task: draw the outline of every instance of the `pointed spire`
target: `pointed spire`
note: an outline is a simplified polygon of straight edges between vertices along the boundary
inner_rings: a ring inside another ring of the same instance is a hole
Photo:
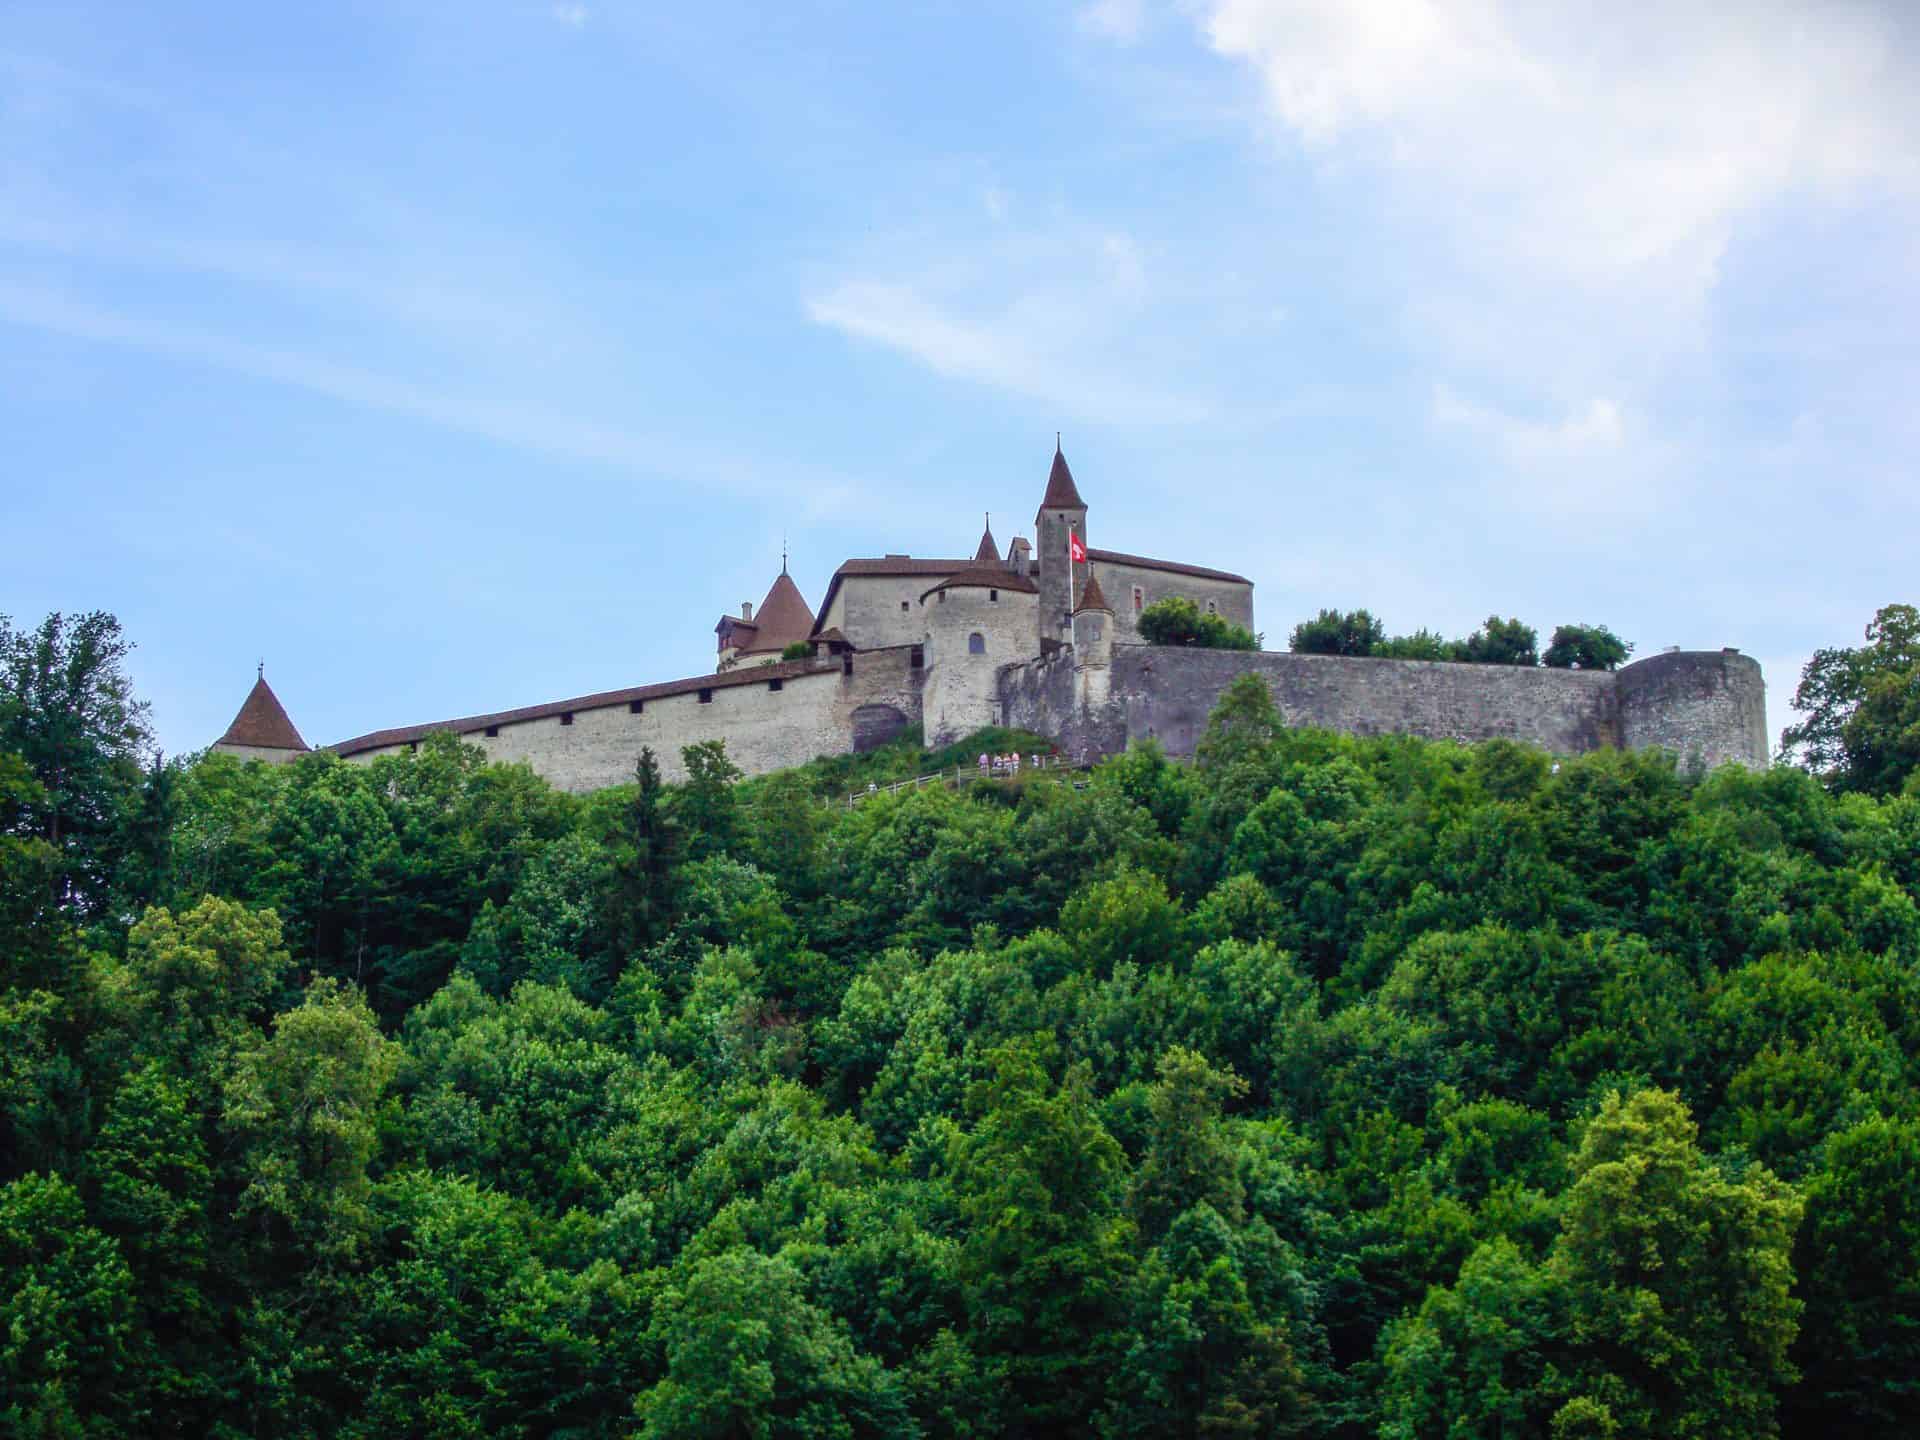
[[[1103,593],[1093,566],[1089,563],[1086,583],[1078,604],[1074,608],[1074,614],[1092,610],[1113,614],[1112,610]]]
[[[264,679],[264,660],[258,663],[256,682],[233,721],[215,746],[305,752],[310,748],[300,736],[274,692]]]
[[[991,530],[991,519],[990,512],[986,513],[986,526],[974,556],[974,565],[998,565],[1001,561],[1001,556]]]
[[[1060,445],[1058,431],[1056,437],[1056,453],[1053,459],[1044,496],[1040,509],[1072,509],[1085,510],[1086,506],[1080,496]]]

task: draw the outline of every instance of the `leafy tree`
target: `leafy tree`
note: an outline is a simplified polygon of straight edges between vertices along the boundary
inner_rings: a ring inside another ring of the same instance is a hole
[[[1410,634],[1390,637],[1376,642],[1369,653],[1377,657],[1407,660],[1444,661],[1456,659],[1459,642],[1449,642],[1436,632],[1423,628]]]
[[[1137,629],[1144,640],[1155,645],[1252,651],[1259,648],[1257,637],[1247,628],[1234,625],[1215,613],[1202,611],[1196,602],[1185,596],[1167,596],[1146,607],[1137,618]]]
[[[1289,649],[1297,653],[1354,656],[1371,656],[1385,639],[1384,626],[1365,609],[1344,612],[1322,608],[1314,619],[1297,624],[1290,635]]]
[[[738,798],[733,789],[744,773],[727,757],[724,739],[696,743],[683,748],[682,759],[688,778],[675,794],[674,819],[685,834],[688,857],[695,860],[732,851],[741,843],[742,831]]]
[[[29,794],[16,788],[8,807],[12,834],[46,841],[60,857],[54,881],[55,898],[84,919],[101,918],[126,841],[127,827],[140,808],[144,758],[151,745],[146,703],[136,700],[122,664],[132,648],[114,617],[101,611],[71,617],[55,612],[31,632],[17,630],[0,614],[0,750],[22,758],[38,787]]]
[[[1796,1269],[1807,1308],[1794,1353],[1803,1378],[1787,1399],[1797,1433],[1893,1433],[1909,1424],[1920,1409],[1920,1122],[1876,1117],[1830,1136],[1819,1168],[1807,1181],[1806,1216],[1796,1241]]]
[[[1575,624],[1556,626],[1548,648],[1541,657],[1541,663],[1547,667],[1588,670],[1613,670],[1628,659],[1634,646],[1618,637],[1606,627]]]
[[[1216,1070],[1203,1055],[1177,1046],[1160,1058],[1158,1083],[1150,1090],[1149,1107],[1151,1121],[1146,1148],[1133,1181],[1131,1203],[1143,1237],[1158,1239],[1177,1216],[1202,1204],[1231,1224],[1244,1217],[1244,1190],[1237,1171],[1237,1156],[1222,1131],[1220,1116],[1222,1104],[1246,1095],[1247,1083],[1229,1071]]]
[[[225,1088],[223,1127],[240,1152],[239,1168],[245,1187],[236,1206],[239,1215],[255,1217],[267,1237],[284,1235],[299,1249],[329,1262],[350,1258],[362,1245],[367,1222],[368,1166],[378,1145],[377,1105],[399,1059],[392,1044],[382,1037],[362,996],[336,979],[314,980],[300,1006],[277,1017],[271,1034],[239,1054]]]
[[[111,1436],[129,1433],[137,1409],[131,1400],[138,1383],[129,1368],[135,1349],[131,1276],[116,1244],[88,1223],[78,1192],[58,1176],[28,1175],[0,1188],[0,1366],[0,1429],[22,1436]]]
[[[1095,1115],[1088,1074],[1076,1071],[1056,1088],[1045,1072],[1040,1047],[1022,1043],[996,1052],[993,1077],[970,1092],[969,1108],[978,1118],[957,1159],[961,1211],[968,1222],[960,1269],[970,1297],[969,1342],[990,1385],[1003,1428],[1016,1434],[1089,1435],[1125,1342],[1124,1313],[1134,1268],[1130,1247],[1132,1228],[1119,1209],[1125,1157]]]
[[[783,1259],[736,1248],[694,1264],[685,1278],[661,1296],[652,1328],[666,1359],[666,1376],[634,1402],[645,1440],[686,1440],[714,1436],[763,1436],[770,1440],[852,1440],[915,1434],[898,1381],[869,1357],[858,1355],[834,1322],[803,1297],[798,1273]]]
[[[1865,646],[1818,649],[1803,671],[1792,705],[1805,717],[1781,732],[1781,754],[1807,767],[1836,791],[1894,794],[1920,764],[1920,686],[1920,608],[1895,603],[1881,608],[1865,629]]]
[[[1758,1165],[1735,1177],[1721,1172],[1698,1153],[1691,1116],[1667,1091],[1608,1097],[1581,1140],[1550,1268],[1566,1299],[1576,1393],[1605,1408],[1624,1433],[1656,1437],[1765,1435],[1774,1432],[1777,1397],[1796,1374],[1788,1358],[1803,1305],[1792,1296],[1791,1242],[1802,1209],[1798,1196]]]
[[[1457,645],[1457,659],[1471,663],[1529,666],[1539,663],[1537,632],[1517,619],[1503,620],[1496,615],[1490,615],[1482,628]]]

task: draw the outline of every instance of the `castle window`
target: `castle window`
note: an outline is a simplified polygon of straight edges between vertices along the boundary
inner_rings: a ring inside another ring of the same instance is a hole
[[[913,646],[910,651],[910,668],[915,669],[923,668],[925,663],[923,646]]]
[[[499,726],[496,724],[485,727],[484,734],[486,738],[497,738],[499,734]]]
[[[713,690],[710,688],[701,688],[698,692],[698,703],[703,704],[707,704],[712,703],[713,697]]]
[[[986,653],[986,647],[984,636],[979,632],[974,632],[969,635],[968,642],[968,648],[969,654],[981,655]]]
[[[907,612],[909,608],[909,602],[903,599],[900,603],[901,612]]]
[[[990,602],[997,602],[998,598],[998,593],[997,589],[989,589],[989,598]]]
[[[1206,604],[1206,610],[1209,615],[1213,615],[1217,614],[1217,606],[1216,602],[1212,600],[1208,600]]]
[[[1131,586],[1132,606],[1135,613],[1142,611],[1145,605],[1145,596],[1144,587],[1140,585]]]
[[[635,699],[629,702],[628,710],[630,714],[638,715],[644,713],[644,700]]]
[[[571,726],[574,722],[574,716],[573,712],[563,712],[559,718],[561,726]]]
[[[783,689],[783,678],[775,678],[768,681],[768,689],[772,692],[777,692]]]

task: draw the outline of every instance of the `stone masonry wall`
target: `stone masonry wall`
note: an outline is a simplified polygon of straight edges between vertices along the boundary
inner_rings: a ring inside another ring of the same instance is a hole
[[[940,581],[940,576],[844,576],[829,613],[821,619],[821,629],[837,627],[855,644],[864,650],[919,642],[924,635],[926,618],[921,605],[921,596]]]
[[[1763,768],[1769,757],[1764,681],[1758,662],[1731,649],[1715,652],[1670,652],[1648,657],[1617,672],[1621,742],[1626,748],[1665,747],[1687,763],[1710,767],[1732,760]]]
[[[1363,735],[1402,734],[1470,742],[1506,737],[1564,755],[1610,746],[1661,745],[1711,765],[1732,761],[1754,766],[1767,764],[1759,667],[1745,657],[1697,654],[1657,656],[1616,673],[1116,645],[1109,704],[1092,711],[1076,702],[1070,657],[1012,668],[1001,675],[1002,704],[1008,723],[1057,736],[1069,754],[1110,752],[1151,736],[1175,756],[1191,755],[1222,690],[1243,672],[1262,675],[1285,722]]]
[[[854,711],[863,710],[862,727],[871,726],[874,706],[893,706],[909,723],[919,719],[921,672],[911,667],[909,647],[856,654],[853,676],[846,676],[837,661],[805,674],[786,677],[777,692],[762,683],[715,687],[707,704],[694,691],[645,701],[641,713],[631,713],[625,704],[575,711],[569,726],[557,715],[501,726],[494,737],[480,731],[462,732],[462,739],[481,748],[490,761],[525,761],[548,782],[569,791],[588,791],[630,781],[642,746],[652,746],[666,780],[683,780],[682,746],[724,737],[729,757],[750,776],[796,765],[821,756],[851,753],[855,740]],[[353,754],[354,761],[366,761],[404,746]]]
[[[1032,592],[1010,589],[993,590],[967,586],[950,588],[928,597],[923,613],[927,632],[925,651],[927,674],[922,706],[926,745],[933,749],[1000,721],[1000,706],[996,673],[1000,666],[1032,656],[1037,642],[1036,596]],[[975,633],[982,637],[983,653],[973,655],[968,644]]]
[[[1204,611],[1211,600],[1220,615],[1229,622],[1253,630],[1253,592],[1250,584],[1177,574],[1101,560],[1095,564],[1103,593],[1114,609],[1117,627],[1116,642],[1130,644],[1139,643],[1133,591],[1136,586],[1142,591],[1142,607],[1176,594],[1192,600]]]

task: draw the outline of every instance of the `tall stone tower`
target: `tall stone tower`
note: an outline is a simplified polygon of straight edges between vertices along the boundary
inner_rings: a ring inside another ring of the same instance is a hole
[[[1069,646],[1072,642],[1072,614],[1077,590],[1069,557],[1069,533],[1077,534],[1083,546],[1087,543],[1087,508],[1081,498],[1058,442],[1045,493],[1036,516],[1035,558],[1039,568],[1038,580],[1039,596],[1038,617],[1040,638]]]

